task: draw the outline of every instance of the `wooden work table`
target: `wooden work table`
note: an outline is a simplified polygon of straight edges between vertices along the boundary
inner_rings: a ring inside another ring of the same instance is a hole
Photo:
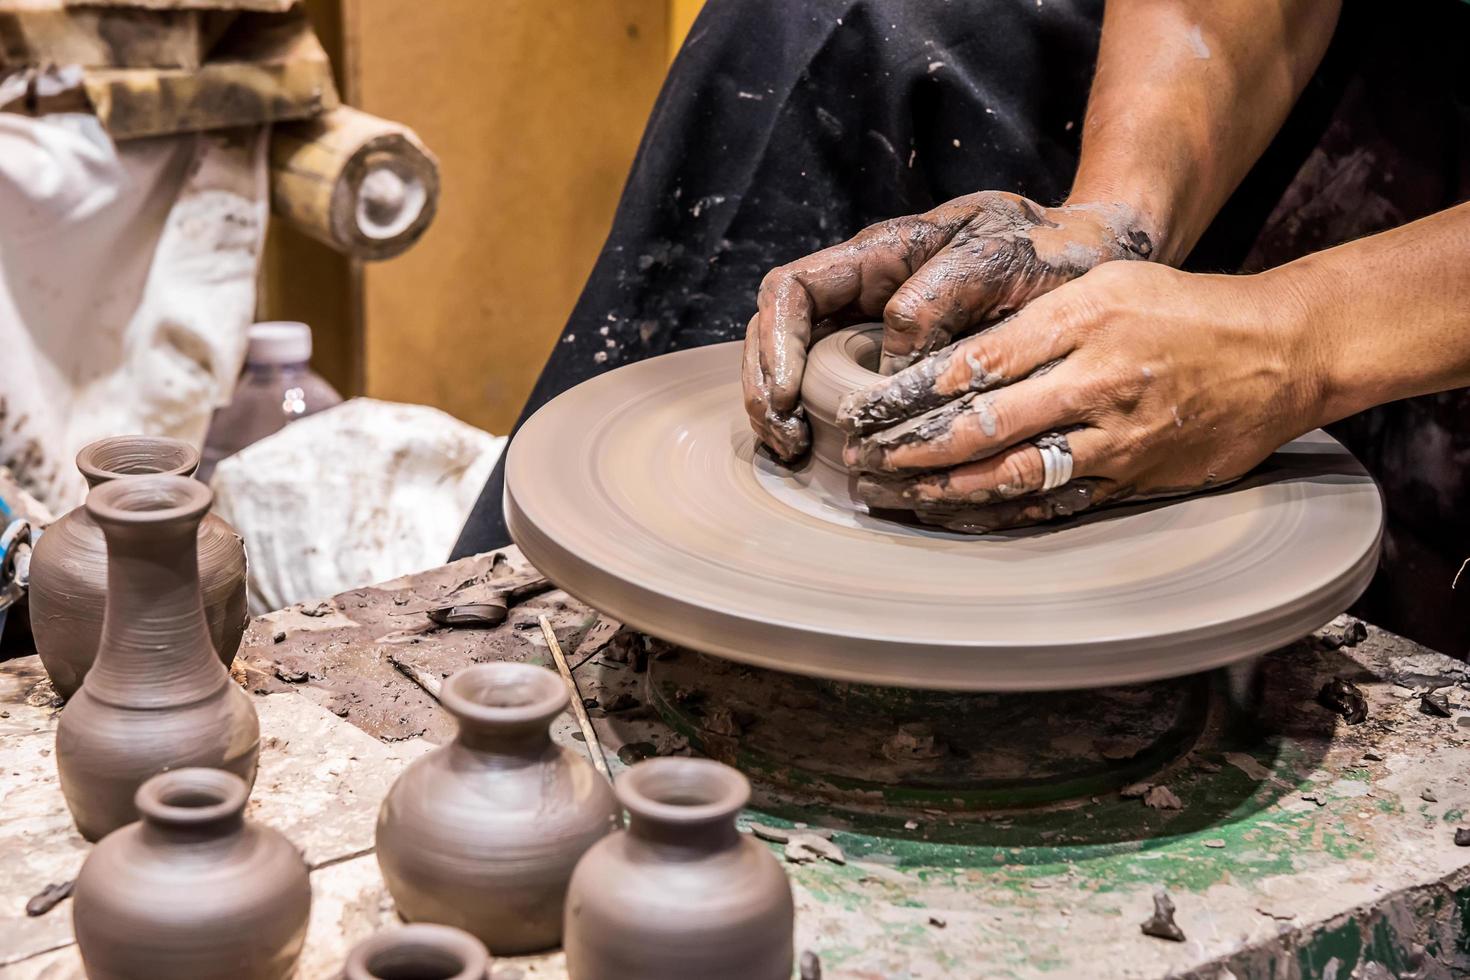
[[[1470,849],[1454,845],[1454,830],[1470,816],[1470,678],[1463,664],[1371,627],[1363,641],[1340,619],[1312,638],[1262,658],[1261,722],[1271,734],[1245,745],[1205,740],[1150,781],[1168,787],[1179,808],[1118,793],[959,821],[928,812],[902,822],[854,823],[813,802],[807,812],[752,813],[765,835],[798,821],[832,830],[841,862],[807,854],[785,865],[796,889],[798,949],[818,953],[826,978],[1195,976],[1205,978],[1449,976],[1470,966]],[[253,622],[237,661],[235,675],[257,697],[262,733],[260,768],[249,816],[278,828],[302,848],[311,868],[315,902],[300,977],[332,977],[352,944],[395,919],[371,850],[378,803],[405,763],[450,736],[454,726],[432,695],[440,679],[469,663],[497,659],[551,663],[537,617],[547,615],[572,666],[613,772],[643,754],[689,752],[689,743],[644,702],[642,666],[660,648],[556,590],[529,591],[497,628],[437,628],[426,609],[534,580],[534,570],[512,549],[270,614]],[[57,708],[37,660],[29,657],[0,664],[0,761],[4,775],[0,828],[0,977],[79,977],[68,902],[30,918],[25,902],[49,884],[74,878],[88,847],[73,830],[57,784],[52,749]],[[1366,695],[1368,719],[1353,727],[1315,702],[1316,691],[1333,678],[1351,679]],[[1140,933],[1157,888],[1169,890],[1186,940],[1174,943]],[[495,980],[566,976],[559,954],[497,961]],[[553,728],[558,741],[586,751],[575,723],[566,715]],[[1450,716],[1425,713],[1419,693],[1438,688]]]

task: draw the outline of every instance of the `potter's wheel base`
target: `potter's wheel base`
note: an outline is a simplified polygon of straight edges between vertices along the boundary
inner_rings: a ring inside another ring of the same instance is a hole
[[[962,814],[1062,803],[1110,793],[1164,769],[1191,749],[1212,718],[1225,711],[1226,698],[1214,675],[1202,674],[1138,685],[1076,691],[997,694],[955,693],[849,684],[763,670],[676,648],[649,662],[648,702],[697,752],[741,768],[770,803],[815,801],[857,815],[900,812]]]

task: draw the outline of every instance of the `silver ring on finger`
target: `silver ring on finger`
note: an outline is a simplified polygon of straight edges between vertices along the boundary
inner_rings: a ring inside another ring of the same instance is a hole
[[[1048,437],[1037,446],[1042,458],[1043,468],[1043,477],[1042,492],[1053,490],[1066,484],[1071,480],[1073,472],[1073,458],[1065,434],[1057,434]]]

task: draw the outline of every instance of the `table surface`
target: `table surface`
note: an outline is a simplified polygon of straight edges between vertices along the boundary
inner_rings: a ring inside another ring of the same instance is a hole
[[[1452,842],[1470,804],[1470,680],[1466,665],[1371,627],[1356,646],[1342,618],[1313,637],[1263,658],[1262,735],[1245,744],[1210,739],[1150,781],[1170,788],[1182,806],[1167,810],[1121,794],[954,823],[938,813],[880,829],[850,825],[814,801],[807,812],[748,813],[743,820],[789,827],[793,819],[831,829],[846,861],[786,863],[796,893],[798,949],[818,953],[826,978],[1013,977],[1334,977],[1447,976],[1470,967],[1470,851]],[[453,723],[429,692],[439,679],[472,662],[499,659],[551,663],[536,617],[548,616],[586,697],[597,700],[592,722],[615,774],[635,753],[688,753],[688,744],[642,702],[641,638],[554,589],[525,599],[494,630],[434,627],[424,610],[533,578],[535,571],[510,549],[263,616],[252,624],[235,665],[236,677],[256,696],[264,741],[250,817],[277,827],[302,848],[311,867],[315,902],[300,977],[334,976],[351,944],[395,919],[371,849],[377,805],[404,764],[452,735]],[[88,848],[71,826],[50,758],[57,711],[39,663],[32,656],[0,664],[0,758],[5,778],[0,828],[0,976],[62,978],[81,975],[66,902],[40,917],[26,917],[24,903],[48,884],[73,879]],[[1338,676],[1356,682],[1367,698],[1368,720],[1352,727],[1314,702],[1317,689]],[[1159,888],[1168,889],[1186,940],[1174,943],[1141,934]],[[498,960],[495,979],[565,977],[560,954]],[[1418,694],[1434,688],[1449,698],[1451,717],[1424,714]],[[569,714],[553,726],[556,739],[585,751]]]

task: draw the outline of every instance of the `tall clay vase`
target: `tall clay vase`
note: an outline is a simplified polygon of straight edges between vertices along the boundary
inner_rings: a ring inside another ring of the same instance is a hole
[[[448,926],[420,923],[394,928],[378,933],[359,943],[351,951],[343,971],[344,980],[487,980],[491,960],[482,942],[464,931]]]
[[[629,827],[592,847],[575,869],[567,899],[564,943],[570,980],[686,980],[788,980],[792,972],[794,908],[790,885],[780,865],[766,846],[738,831],[733,821],[750,796],[749,784],[741,773],[712,760],[666,757],[641,762],[617,779],[616,792],[630,816]]]
[[[81,835],[93,841],[139,818],[133,797],[146,779],[164,770],[199,765],[226,769],[253,783],[259,746],[258,720],[249,696],[231,679],[212,647],[201,601],[196,544],[199,524],[213,500],[209,488],[193,479],[171,476],[126,476],[92,489],[86,501],[87,511],[106,537],[108,557],[107,607],[98,655],[82,686],[62,712],[57,727],[56,754],[62,791]]]
[[[142,819],[105,837],[88,856],[75,883],[73,914],[75,936],[90,980],[149,978],[156,980],[271,980],[289,976],[302,949],[312,897],[306,868],[298,851],[279,832],[243,820],[249,788],[238,776],[216,769],[186,768],[154,776],[138,790],[136,803]]]
[[[584,758],[551,742],[548,725],[568,704],[567,687],[556,673],[527,663],[489,663],[469,667],[453,675],[442,687],[441,701],[460,723],[456,740],[413,762],[396,781],[380,808],[375,849],[386,884],[403,919],[456,926],[473,934],[499,956],[552,948],[560,941],[564,896],[573,868],[586,850],[614,829],[618,811],[610,785]]]
[[[34,546],[29,589],[30,614],[36,648],[58,694],[68,699],[78,690],[95,657],[102,630],[107,580],[106,547],[102,532],[83,507],[76,508],[48,527]],[[227,668],[232,662],[248,622],[245,550],[240,536],[224,520],[209,514],[199,526],[198,547],[201,583],[213,646]],[[91,488],[125,475],[156,474],[191,475],[199,463],[199,453],[186,442],[162,437],[116,436],[93,442],[79,452],[75,462]]]

